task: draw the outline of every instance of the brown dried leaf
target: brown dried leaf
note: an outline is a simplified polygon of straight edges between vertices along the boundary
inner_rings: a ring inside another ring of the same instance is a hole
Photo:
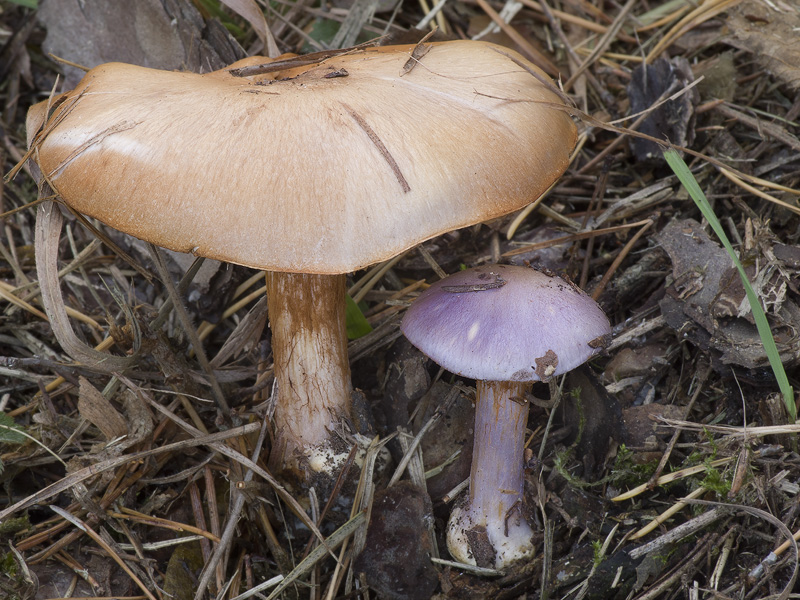
[[[128,437],[121,446],[126,448],[147,439],[153,431],[154,425],[153,417],[145,402],[136,394],[133,391],[129,390],[122,394],[121,402],[124,408],[128,431]]]
[[[79,390],[78,409],[82,417],[99,428],[108,441],[128,434],[128,428],[124,419],[105,397],[84,377],[79,378]]]
[[[419,41],[414,48],[409,59],[405,63],[400,73],[401,77],[410,72],[416,65],[429,51],[431,46],[425,43],[437,30],[432,30]]]
[[[798,30],[800,30],[800,8],[795,4],[787,2],[767,3],[749,1],[743,3],[730,13],[726,21],[729,32],[726,42],[737,48],[750,52],[761,65],[766,70],[787,83],[794,90],[800,89],[800,46],[797,42]]]
[[[740,304],[745,298],[743,291],[737,289],[740,284],[731,266],[731,260],[724,249],[712,240],[700,224],[692,219],[671,222],[655,238],[672,262],[672,279],[668,283],[665,296],[660,302],[660,307],[668,325],[705,350],[714,349],[720,352],[722,364],[735,364],[750,368],[760,368],[767,364],[767,358],[759,335],[747,311],[740,311]],[[772,309],[769,316],[774,336],[784,364],[795,364],[800,358],[800,350],[794,340],[794,332],[798,327],[793,316],[796,310],[784,314],[779,309]],[[767,265],[767,269],[754,273],[755,267],[748,267],[755,288],[764,301],[773,303],[780,300],[787,309],[794,304],[781,295],[776,295],[772,289],[777,286],[768,280],[769,286],[762,285],[764,277],[771,274],[769,260],[763,260],[763,253],[753,264]]]
[[[169,560],[164,577],[164,591],[166,596],[178,600],[189,600],[193,598],[196,587],[196,579],[194,574],[199,573],[203,567],[203,557],[200,544],[196,542],[179,545],[172,554]]]

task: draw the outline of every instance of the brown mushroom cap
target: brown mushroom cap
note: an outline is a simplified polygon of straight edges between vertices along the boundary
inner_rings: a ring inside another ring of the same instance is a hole
[[[465,41],[434,44],[409,73],[400,74],[414,46],[372,48],[334,57],[307,68],[252,77],[235,77],[228,69],[203,75],[155,70],[112,62],[91,70],[76,89],[62,96],[38,146],[38,164],[67,204],[118,229],[164,247],[267,270],[329,274],[348,272],[385,259],[439,234],[506,214],[538,198],[565,169],[577,135],[569,114],[548,104],[562,102],[551,89],[508,57],[514,52],[491,44]],[[38,104],[29,115],[29,129],[42,119],[44,108]]]

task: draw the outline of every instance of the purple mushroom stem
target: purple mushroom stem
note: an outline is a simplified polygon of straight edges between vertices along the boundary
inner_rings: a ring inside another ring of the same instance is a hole
[[[530,384],[518,382],[488,382],[478,381],[477,386],[476,413],[474,434],[473,459],[470,476],[470,497],[471,510],[491,521],[504,521],[509,511],[522,499],[523,481],[523,455],[526,425],[528,416],[528,402],[523,398]]]
[[[529,403],[524,399],[531,383],[519,382],[477,381],[477,391],[473,454],[468,501],[459,507],[450,519],[448,536],[468,543],[455,546],[471,549],[472,559],[480,566],[493,567],[510,563],[530,555],[534,551],[531,540],[533,533],[523,514],[524,459],[523,454]]]

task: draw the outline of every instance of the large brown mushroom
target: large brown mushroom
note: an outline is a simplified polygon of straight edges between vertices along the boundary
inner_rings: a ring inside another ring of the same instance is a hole
[[[486,43],[460,41],[435,44],[407,65],[414,46],[357,49],[306,65],[297,62],[279,63],[273,72],[244,76],[240,68],[271,62],[258,56],[206,75],[159,71],[111,62],[91,70],[74,90],[57,97],[48,116],[45,102],[30,109],[28,127],[35,160],[64,203],[117,229],[166,248],[266,270],[277,389],[273,465],[286,464],[305,477],[313,470],[334,468],[344,455],[332,445],[331,432],[350,411],[351,388],[344,320],[345,274],[393,256],[433,236],[509,213],[538,198],[566,168],[577,132],[559,97],[540,71],[510,50]]]

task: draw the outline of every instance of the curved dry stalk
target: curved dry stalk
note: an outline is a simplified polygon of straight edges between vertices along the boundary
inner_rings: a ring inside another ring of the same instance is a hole
[[[53,332],[60,345],[72,359],[109,373],[125,371],[133,366],[139,360],[136,354],[126,357],[122,357],[99,352],[79,339],[71,326],[60,288],[57,264],[59,239],[63,218],[59,208],[55,202],[49,201],[40,204],[38,208],[35,231],[35,252],[37,275],[39,280],[43,304],[50,321]]]

